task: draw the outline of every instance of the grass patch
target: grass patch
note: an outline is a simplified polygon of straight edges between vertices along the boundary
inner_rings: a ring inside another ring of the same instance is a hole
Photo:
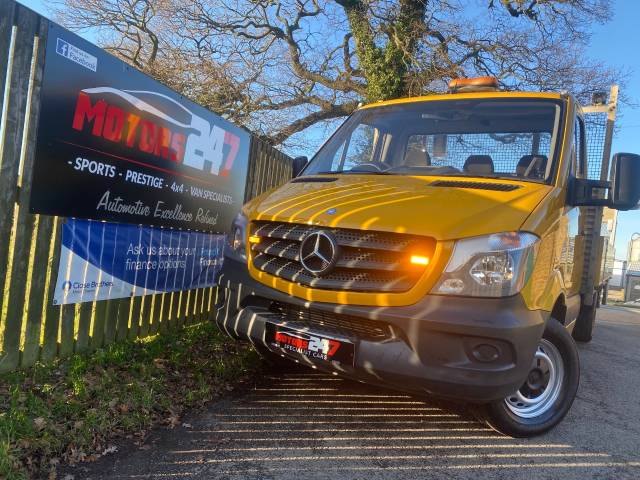
[[[96,459],[112,450],[111,441],[118,437],[136,437],[141,443],[148,429],[157,424],[178,425],[184,408],[199,406],[232,388],[256,369],[259,364],[255,352],[221,334],[212,323],[203,323],[172,332],[132,342],[114,344],[89,354],[79,355],[47,365],[37,365],[30,369],[0,376],[0,478],[14,480],[40,476],[55,478],[57,464]]]

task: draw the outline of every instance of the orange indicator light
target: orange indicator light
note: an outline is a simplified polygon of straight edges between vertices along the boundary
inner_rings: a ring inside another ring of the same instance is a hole
[[[410,262],[415,265],[420,265],[427,266],[429,262],[429,258],[425,256],[417,255],[412,255],[410,259]]]
[[[261,239],[259,236],[253,235],[249,237],[249,243],[252,244],[256,244],[260,243]]]

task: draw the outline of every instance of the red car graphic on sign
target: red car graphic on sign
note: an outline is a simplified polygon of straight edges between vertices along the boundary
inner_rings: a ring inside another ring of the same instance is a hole
[[[214,175],[227,176],[232,167],[240,146],[240,140],[238,136],[200,117],[172,98],[156,92],[136,90],[121,90],[111,87],[97,87],[84,89],[78,93],[72,128],[81,131],[89,128],[92,134],[142,152]],[[123,100],[130,108],[126,110],[120,107]]]

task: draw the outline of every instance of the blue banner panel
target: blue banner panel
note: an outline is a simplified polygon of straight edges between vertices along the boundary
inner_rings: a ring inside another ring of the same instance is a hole
[[[153,227],[70,219],[63,224],[61,252],[58,277],[53,304],[69,304],[199,288],[211,287],[215,285],[216,274],[222,266],[222,254],[225,236],[205,233],[164,229]]]

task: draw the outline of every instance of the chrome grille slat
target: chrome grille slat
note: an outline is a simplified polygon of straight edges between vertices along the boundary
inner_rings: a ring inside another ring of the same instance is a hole
[[[313,288],[361,292],[401,292],[409,290],[424,272],[424,267],[416,267],[409,264],[409,254],[414,251],[426,252],[430,256],[435,246],[435,241],[427,237],[396,233],[343,229],[277,222],[253,222],[251,226],[251,235],[261,239],[251,245],[253,265],[259,270],[295,283]],[[317,276],[306,270],[300,262],[299,253],[300,245],[307,235],[320,229],[329,231],[340,246],[339,256],[334,269],[328,273]]]
[[[270,238],[269,239],[259,244],[252,247],[254,251],[263,253],[281,258],[297,261],[299,261],[299,242],[289,242],[281,240],[274,240]]]
[[[290,224],[276,223],[270,224],[270,223],[259,227],[253,234],[260,237],[287,239],[298,241],[301,241],[308,229],[295,224]]]
[[[338,230],[334,232],[339,245],[357,248],[364,248],[399,252],[404,250],[411,244],[411,240],[393,240],[389,235],[381,234],[374,232],[362,232],[342,230]]]

